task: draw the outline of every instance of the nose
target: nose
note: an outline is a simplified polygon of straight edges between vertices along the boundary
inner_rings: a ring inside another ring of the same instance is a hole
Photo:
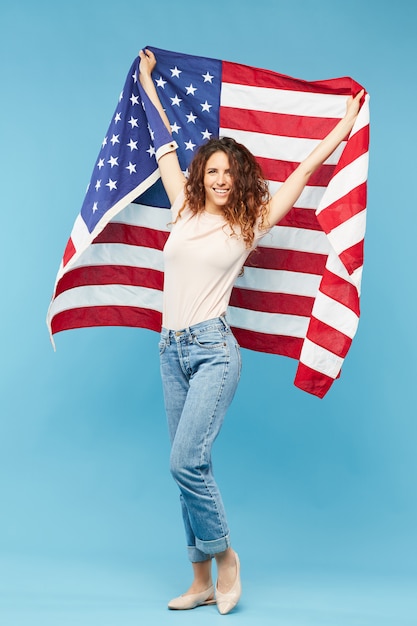
[[[225,185],[226,181],[225,180],[225,173],[223,172],[218,172],[216,181],[218,186],[222,186]]]

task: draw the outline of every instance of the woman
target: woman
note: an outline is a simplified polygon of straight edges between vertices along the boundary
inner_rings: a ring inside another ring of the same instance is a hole
[[[160,345],[162,382],[171,444],[171,472],[179,487],[189,556],[195,578],[186,593],[168,603],[170,609],[189,609],[205,604],[216,604],[221,615],[230,612],[238,603],[241,592],[239,557],[232,547],[223,503],[212,472],[211,447],[220,430],[226,412],[235,392],[240,374],[239,348],[224,317],[234,283],[247,257],[270,228],[282,219],[295,203],[312,174],[331,154],[351,130],[359,110],[362,91],[354,98],[349,98],[345,117],[298,167],[272,197],[255,158],[245,147],[228,138],[210,140],[200,148],[189,169],[189,179],[184,178],[175,151],[163,155],[158,162],[163,184],[172,205],[172,229],[164,250],[165,273],[162,329]],[[151,76],[157,60],[150,50],[140,51],[140,83],[156,107],[169,132],[170,125],[159,99]],[[217,584],[214,590],[211,571],[213,556],[217,566]]]

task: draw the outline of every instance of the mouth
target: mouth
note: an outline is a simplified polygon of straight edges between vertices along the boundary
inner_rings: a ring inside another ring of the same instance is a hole
[[[218,195],[222,195],[220,196],[226,195],[230,191],[229,189],[225,189],[213,188],[213,191]]]

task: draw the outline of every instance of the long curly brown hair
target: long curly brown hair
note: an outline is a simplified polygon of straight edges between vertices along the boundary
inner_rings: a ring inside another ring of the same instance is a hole
[[[228,137],[213,138],[201,145],[189,167],[189,175],[185,188],[185,202],[178,215],[178,219],[186,204],[194,214],[204,211],[205,205],[205,199],[204,178],[207,161],[215,152],[222,151],[228,156],[230,171],[233,183],[228,204],[223,207],[225,218],[234,233],[234,227],[238,227],[247,249],[253,246],[255,222],[260,218],[259,227],[265,229],[269,228],[267,217],[267,206],[270,199],[270,195],[267,182],[264,177],[260,166],[250,151],[243,145]]]

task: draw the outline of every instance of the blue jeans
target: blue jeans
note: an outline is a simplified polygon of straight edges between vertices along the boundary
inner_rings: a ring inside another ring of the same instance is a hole
[[[159,345],[161,372],[171,446],[170,470],[179,487],[189,557],[192,562],[205,561],[215,554],[226,550],[230,545],[229,531],[221,495],[213,476],[211,454],[212,446],[221,428],[225,415],[234,395],[240,375],[241,363],[239,347],[225,319],[221,317],[206,321],[180,331],[171,331],[163,328]]]

